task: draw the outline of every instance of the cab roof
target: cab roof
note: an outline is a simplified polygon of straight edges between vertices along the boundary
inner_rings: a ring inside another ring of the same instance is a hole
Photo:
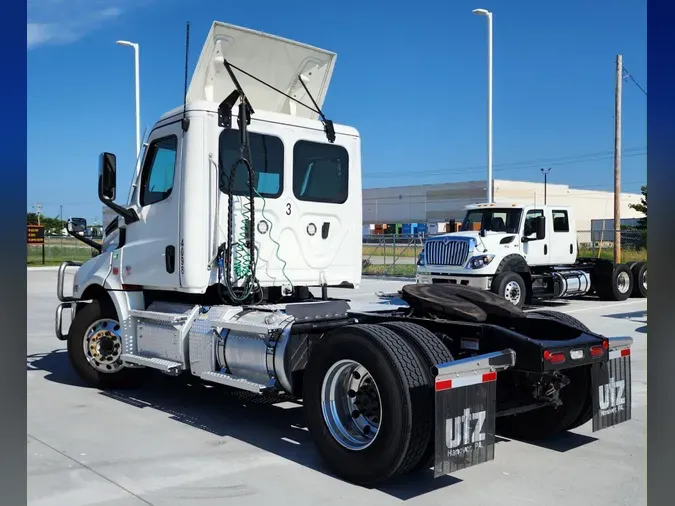
[[[502,202],[486,203],[477,203],[468,205],[463,208],[466,210],[497,208],[503,209],[512,208],[535,208],[537,209],[552,208],[564,210],[570,208],[570,206],[562,205],[536,205],[513,201],[500,201]]]
[[[253,125],[257,121],[262,121],[295,127],[305,128],[324,131],[322,121],[296,116],[292,116],[285,114],[256,109],[255,103],[250,99],[251,104],[255,111],[251,118]],[[187,105],[186,112],[188,117],[202,113],[208,113],[217,114],[219,105],[218,103],[202,100],[195,101]],[[180,105],[163,114],[157,122],[155,128],[166,121],[178,119],[183,113],[183,106]],[[356,137],[360,136],[358,130],[350,126],[334,123],[334,127],[336,134]],[[232,115],[233,119],[237,117],[239,108],[235,107],[232,111]],[[237,129],[237,122],[233,120],[233,128]]]

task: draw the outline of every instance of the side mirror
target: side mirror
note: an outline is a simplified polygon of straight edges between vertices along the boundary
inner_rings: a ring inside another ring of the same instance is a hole
[[[67,222],[67,226],[66,227],[68,232],[72,234],[78,233],[82,233],[86,230],[87,226],[86,219],[82,218],[69,218]]]
[[[105,152],[100,155],[99,166],[99,180],[98,185],[99,199],[102,201],[114,201],[116,196],[116,155]]]
[[[540,216],[537,218],[536,225],[536,238],[537,240],[541,240],[545,238],[546,234],[546,220],[544,216]]]

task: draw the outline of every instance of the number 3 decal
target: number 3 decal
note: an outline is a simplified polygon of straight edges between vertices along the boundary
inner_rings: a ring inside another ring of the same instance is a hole
[[[286,205],[286,215],[290,215],[291,213],[291,205],[292,204],[288,203]]]

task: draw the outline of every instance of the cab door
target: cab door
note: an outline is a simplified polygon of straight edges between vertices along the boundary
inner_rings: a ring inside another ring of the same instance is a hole
[[[526,212],[523,228],[523,235],[524,240],[522,241],[523,253],[528,265],[533,266],[550,264],[550,252],[549,243],[550,239],[549,226],[550,218],[543,209],[531,209]],[[546,233],[543,239],[536,239],[536,219],[542,216],[546,217]]]
[[[161,289],[174,289],[179,287],[180,280],[178,266],[180,182],[183,132],[178,122],[156,128],[150,135],[144,159],[137,182],[138,186],[132,197],[132,206],[139,216],[139,220],[126,226],[126,241],[121,251],[120,268],[121,283],[128,285],[139,285],[146,288]]]

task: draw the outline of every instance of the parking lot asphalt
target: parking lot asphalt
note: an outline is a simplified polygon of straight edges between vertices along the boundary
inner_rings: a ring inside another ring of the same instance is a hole
[[[28,270],[27,328],[28,494],[30,506],[236,505],[388,505],[392,504],[485,506],[490,505],[646,505],[646,390],[647,301],[634,298],[622,303],[607,303],[594,300],[576,300],[546,308],[570,313],[604,336],[628,335],[636,339],[632,351],[633,383],[632,421],[592,434],[590,423],[545,446],[505,439],[496,444],[495,460],[434,480],[431,471],[376,489],[361,488],[331,477],[319,458],[304,425],[301,406],[290,403],[265,405],[227,393],[221,389],[192,386],[185,380],[156,375],[147,385],[133,392],[104,392],[84,386],[69,365],[64,344],[54,336],[56,272],[52,269]],[[405,281],[366,279],[358,290],[337,290],[332,294],[366,302],[375,298],[374,291],[396,291]]]

